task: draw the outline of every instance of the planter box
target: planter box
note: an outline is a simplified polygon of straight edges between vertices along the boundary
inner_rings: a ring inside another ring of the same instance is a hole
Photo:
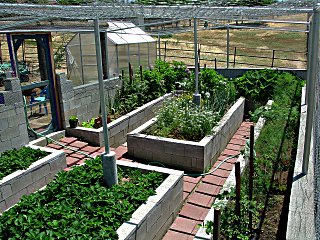
[[[156,190],[156,195],[150,196],[147,201],[138,208],[132,215],[131,219],[123,224],[117,229],[117,233],[119,236],[119,240],[136,239],[146,239],[150,240],[154,239],[161,240],[173,222],[182,206],[183,200],[183,172],[175,170],[147,165],[122,161],[117,161],[117,165],[124,167],[137,168],[143,171],[156,171],[169,175]]]
[[[28,146],[32,148],[37,149],[50,153],[49,155],[33,163],[25,170],[19,170],[3,178],[0,182],[0,213],[4,211],[12,206],[18,202],[23,195],[28,195],[36,191],[52,181],[56,173],[62,170],[66,167],[66,161],[65,152],[48,148],[30,145]]]
[[[239,98],[237,102],[232,106],[219,122],[217,126],[213,129],[214,135],[204,137],[200,142],[186,141],[141,134],[141,132],[148,128],[156,122],[156,118],[152,119],[143,125],[128,134],[127,139],[128,153],[132,156],[149,161],[154,161],[163,163],[165,165],[172,166],[182,170],[196,172],[203,172],[208,167],[214,164],[214,163],[220,154],[224,149],[231,138],[240,126],[243,119],[245,98]]]
[[[207,222],[215,220],[214,219],[214,210],[216,210],[212,207],[208,213],[202,225],[197,232],[194,238],[194,240],[212,240],[212,234],[208,234],[206,233],[206,229],[202,226],[206,224]],[[231,190],[235,188],[236,184],[235,172],[235,168],[233,168],[230,174],[224,184],[223,187],[220,191],[220,193],[222,193],[226,191],[230,192]],[[259,135],[260,135],[261,131],[265,124],[265,118],[261,117],[260,117],[258,121],[255,125],[254,132],[254,139],[258,139]],[[241,175],[243,174],[245,170],[248,165],[248,162],[246,158],[242,154],[238,157],[237,162],[240,162],[240,171]],[[228,200],[223,200],[225,199],[220,200],[218,198],[215,202],[219,207],[220,208],[228,204]],[[269,100],[266,105],[266,108],[270,108],[273,102],[272,100]]]
[[[148,103],[125,115],[108,124],[109,138],[109,145],[112,147],[116,147],[126,142],[127,133],[138,127],[154,117],[156,112],[163,104],[164,100],[172,96],[173,94],[169,93]],[[76,128],[67,128],[66,130],[68,136],[73,136],[82,139],[91,144],[97,146],[104,146],[103,127],[96,129],[80,127]]]

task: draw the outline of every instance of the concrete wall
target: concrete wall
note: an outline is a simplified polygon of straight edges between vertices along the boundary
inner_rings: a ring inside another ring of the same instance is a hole
[[[163,105],[164,100],[172,96],[173,94],[169,93],[150,102],[123,116],[108,124],[109,136],[109,144],[111,147],[115,147],[119,146],[127,141],[127,133],[135,129],[149,120],[155,116],[155,112]],[[103,128],[95,129],[80,127],[75,128],[67,128],[67,135],[72,136],[83,139],[93,145],[98,146],[104,146]]]
[[[156,190],[156,194],[148,198],[146,202],[139,207],[132,215],[130,220],[121,225],[117,230],[119,236],[119,240],[146,240],[144,239],[153,240],[158,240],[162,239],[181,209],[183,201],[183,172],[174,170],[136,163],[117,161],[117,165],[125,167],[136,168],[142,171],[156,171],[168,175],[164,181]]]
[[[52,181],[56,173],[62,170],[66,167],[66,160],[65,153],[62,151],[46,148],[42,148],[31,145],[29,146],[35,148],[39,148],[44,151],[50,153],[49,155],[33,163],[25,170],[19,170],[1,179],[0,184],[0,213],[4,211],[18,202],[23,195],[28,195],[36,191],[47,184]]]
[[[21,89],[20,83],[19,79],[10,79],[4,80],[5,91],[0,91],[0,153],[6,150],[15,148],[19,148],[27,144],[29,140],[26,123],[24,112],[24,107]]]
[[[213,130],[213,135],[203,138],[200,142],[186,141],[181,140],[141,134],[146,129],[150,127],[157,119],[152,119],[145,124],[131,132],[127,135],[128,153],[132,156],[149,161],[154,161],[163,163],[165,165],[172,166],[179,169],[187,171],[202,172],[208,167],[214,163],[231,138],[239,127],[243,119],[245,98],[240,98],[224,116]]]
[[[65,129],[69,124],[69,120],[70,116],[74,115],[78,116],[80,122],[86,121],[94,117],[97,117],[100,113],[100,103],[99,86],[98,82],[83,85],[74,87],[72,81],[66,79],[65,74],[59,74],[58,77],[58,91],[59,95],[62,118],[62,125]],[[108,96],[114,97],[117,89],[119,89],[122,85],[122,81],[118,78],[114,78],[110,79],[104,80],[104,86],[105,98],[107,99]]]

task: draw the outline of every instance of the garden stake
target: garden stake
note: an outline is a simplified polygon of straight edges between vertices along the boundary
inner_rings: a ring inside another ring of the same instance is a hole
[[[215,58],[214,62],[215,60],[215,70],[217,70],[217,59]]]
[[[233,69],[235,67],[236,61],[236,52],[237,48],[235,46],[234,50],[234,54],[233,65]]]
[[[142,82],[143,78],[142,72],[143,70],[141,64],[140,66],[140,77]]]
[[[253,163],[254,159],[254,127],[252,124],[250,127],[250,148],[249,165],[250,170],[249,173],[249,201],[252,201],[253,195],[253,183],[254,167]],[[251,232],[252,230],[252,213],[250,210],[249,215],[249,228]]]
[[[221,211],[219,209],[215,209],[214,212],[214,221],[213,236],[213,240],[219,240],[220,232],[220,223]]]
[[[129,61],[128,65],[129,71],[129,79],[130,81],[129,82],[131,86],[132,84],[132,71],[131,64]]]
[[[122,76],[122,79],[124,79],[124,70],[122,68],[121,72]]]
[[[235,169],[236,185],[236,210],[235,208],[236,214],[239,218],[240,220],[240,205],[241,195],[240,197],[241,189],[241,183],[240,166],[240,162],[236,162],[235,165]]]
[[[206,67],[206,62],[204,65],[204,69],[206,69],[207,65]]]

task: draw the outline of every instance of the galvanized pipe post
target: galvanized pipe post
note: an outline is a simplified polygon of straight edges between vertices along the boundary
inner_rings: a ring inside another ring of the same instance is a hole
[[[158,32],[158,59],[161,59],[161,52],[160,39],[160,35]]]
[[[106,61],[105,60],[106,65],[107,75],[107,79],[110,78],[110,71],[109,64],[108,49],[108,44],[107,31],[104,32],[105,37],[104,35],[105,39],[105,47]]]
[[[118,183],[117,170],[116,162],[115,157],[115,152],[110,152],[108,130],[106,118],[107,118],[106,107],[104,95],[103,71],[102,64],[102,58],[101,47],[100,36],[99,21],[97,17],[94,21],[94,29],[95,39],[96,53],[97,63],[98,77],[99,85],[100,103],[102,116],[103,128],[104,137],[105,153],[102,154],[102,158],[103,178],[108,187]]]
[[[313,21],[310,34],[311,36],[310,53],[311,55],[310,60],[311,60],[308,64],[308,77],[307,82],[308,80],[307,90],[306,95],[307,93],[307,112],[306,127],[305,138],[303,158],[302,171],[303,174],[307,174],[308,172],[310,152],[311,141],[313,125],[313,120],[315,108],[315,85],[317,78],[317,67],[319,59],[318,60],[319,53],[318,55],[319,49],[319,32],[320,34],[319,27],[319,5],[315,9],[314,7]]]
[[[227,63],[227,69],[229,68],[229,64],[230,52],[230,28],[228,23],[227,25],[227,61],[226,59]]]
[[[198,51],[197,34],[197,20],[195,16],[194,21],[194,46],[195,70],[195,93],[193,96],[193,102],[198,106],[200,106],[201,96],[199,93],[198,83],[199,77],[199,68],[198,55]]]

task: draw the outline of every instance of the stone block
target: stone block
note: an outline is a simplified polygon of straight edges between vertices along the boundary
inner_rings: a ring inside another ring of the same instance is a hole
[[[165,153],[172,154],[178,156],[185,156],[185,144],[181,144],[172,142],[166,142],[162,143],[164,144],[164,149]]]
[[[24,188],[25,188],[33,182],[32,180],[31,173],[27,173],[29,174],[21,174],[21,177],[17,178],[14,179],[11,183],[12,192],[14,193],[14,194],[18,192]]]
[[[21,92],[3,92],[3,94],[5,105],[13,105],[18,102],[22,102],[23,100],[22,101],[22,96]]]
[[[27,188],[27,194],[29,194],[30,196],[30,194],[35,192],[41,188],[46,185],[46,177],[43,177],[38,180],[34,182],[30,185]]]
[[[48,174],[50,173],[50,167],[49,163],[46,164],[40,167],[33,170],[32,170],[31,174],[32,172],[32,178],[33,182],[35,182],[44,177]]]
[[[5,119],[1,119],[0,124],[0,131],[1,131],[8,128],[9,127],[9,123],[8,118],[3,118]],[[11,122],[11,119],[10,120]]]
[[[2,198],[5,199],[12,195],[13,194],[12,189],[10,184],[2,184],[0,187],[0,191],[2,195]]]
[[[1,201],[0,199],[0,213],[4,212],[7,208],[6,202],[5,201]]]
[[[19,202],[21,198],[23,195],[27,195],[27,189],[25,188],[20,191],[12,195],[6,199],[5,200],[6,206],[9,207],[13,206],[14,205],[18,202]]]

